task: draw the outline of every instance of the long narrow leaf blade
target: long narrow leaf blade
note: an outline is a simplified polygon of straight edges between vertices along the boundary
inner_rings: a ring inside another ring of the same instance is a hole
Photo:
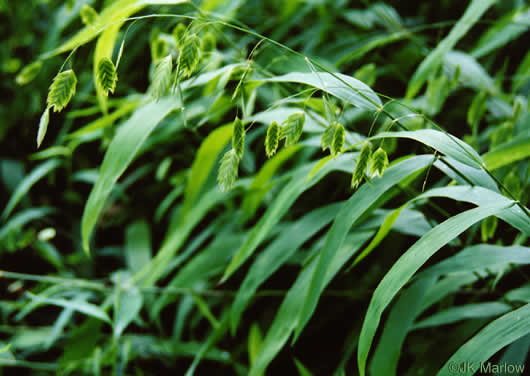
[[[448,219],[430,231],[421,238],[403,255],[399,259],[385,276],[376,289],[369,305],[362,328],[359,342],[358,357],[358,364],[360,375],[364,376],[368,354],[384,310],[398,292],[427,260],[441,248],[462,233],[472,225],[489,216],[500,212],[509,206],[502,202],[486,206],[473,208]]]
[[[530,332],[530,304],[527,304],[522,307],[504,315],[489,324],[476,335],[459,348],[455,354],[447,361],[437,374],[437,376],[449,376],[454,374],[453,364],[460,364],[463,362],[474,365],[477,370],[469,369],[464,372],[458,373],[464,375],[471,375],[480,370],[481,364],[487,367],[486,361],[493,355],[506,346],[524,336]]]
[[[91,192],[84,210],[82,221],[82,231],[83,247],[88,253],[89,249],[89,238],[106,201],[119,177],[120,177],[131,162],[143,143],[159,122],[179,105],[172,98],[156,102],[152,102],[142,107],[134,113],[132,117],[122,125],[110,145],[107,151],[101,167],[99,176]]]

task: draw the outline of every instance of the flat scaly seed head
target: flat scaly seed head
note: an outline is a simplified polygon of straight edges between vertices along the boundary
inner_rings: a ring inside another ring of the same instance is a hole
[[[245,131],[244,126],[241,120],[237,116],[233,124],[232,149],[233,148],[235,152],[239,159],[242,159],[244,151],[245,139]]]
[[[65,107],[66,107],[76,91],[77,78],[73,70],[70,69],[62,72],[55,76],[54,80],[50,86],[48,95],[47,100],[48,107],[53,107],[54,112],[60,112]]]
[[[179,49],[181,49],[182,45],[186,32],[186,26],[182,23],[178,23],[175,27],[172,32],[172,34],[175,40],[176,44]]]
[[[218,175],[218,185],[221,191],[225,192],[230,190],[237,180],[239,163],[240,160],[236,154],[234,149],[232,149],[226,152],[221,160]]]
[[[353,189],[356,189],[362,182],[366,173],[368,165],[372,152],[371,143],[366,141],[361,150],[357,164],[352,177],[351,185]]]
[[[83,23],[84,24],[88,26],[93,26],[97,22],[98,14],[95,10],[95,9],[90,6],[85,4],[81,9],[80,14],[81,19]]]
[[[279,124],[275,121],[273,121],[268,128],[265,141],[265,146],[267,157],[270,158],[275,154],[278,148],[280,136],[280,128]]]
[[[153,79],[151,89],[151,94],[154,99],[158,100],[168,92],[171,83],[172,65],[172,58],[170,54],[164,58],[158,61],[155,68],[153,75]]]
[[[324,152],[327,148],[330,148],[333,138],[335,132],[335,128],[338,123],[334,122],[328,126],[325,130],[322,136],[321,141],[321,147]]]
[[[288,117],[283,124],[283,126],[281,129],[280,138],[286,138],[285,145],[288,146],[294,145],[300,138],[302,134],[305,121],[305,112],[296,112]]]
[[[344,145],[345,139],[345,129],[342,124],[338,123],[334,126],[334,131],[330,150],[333,157],[335,157],[341,153]]]
[[[200,50],[201,44],[200,40],[196,34],[190,34],[184,41],[181,48],[181,52],[179,58],[180,69],[184,78],[190,77],[196,70],[200,60]]]
[[[388,157],[386,151],[380,147],[379,147],[373,155],[371,161],[371,166],[370,171],[371,175],[377,174],[378,176],[382,176],[384,172],[388,166],[389,162],[388,161]]]
[[[116,87],[117,77],[116,69],[112,61],[109,58],[105,57],[99,61],[97,69],[97,84],[103,91],[104,95],[108,95],[109,92],[114,93],[115,87]]]

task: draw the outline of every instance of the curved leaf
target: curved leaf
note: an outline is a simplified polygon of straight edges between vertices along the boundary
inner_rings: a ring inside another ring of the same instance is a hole
[[[37,167],[20,182],[11,196],[2,214],[2,219],[5,220],[11,213],[15,207],[20,201],[28,192],[34,184],[49,173],[55,169],[60,166],[60,161],[56,159],[52,159],[43,163]]]
[[[471,147],[456,137],[443,132],[431,129],[422,129],[424,130],[410,131],[388,132],[382,132],[370,138],[372,139],[376,139],[392,137],[403,138],[407,138],[415,140],[429,146],[450,157],[451,157],[460,162],[477,169],[481,168],[483,163],[479,154]]]
[[[352,77],[339,73],[334,74],[323,72],[306,73],[297,72],[265,79],[262,81],[275,82],[294,82],[309,85],[324,91],[346,102],[358,107],[373,111],[380,109],[382,106],[382,102],[375,92],[368,86],[362,82]]]
[[[455,25],[447,37],[442,40],[437,46],[422,62],[410,80],[406,95],[407,98],[413,98],[419,91],[429,76],[438,69],[442,63],[445,56],[479,19],[488,8],[494,4],[496,0],[473,0],[466,10],[464,14]]]
[[[462,233],[472,225],[487,217],[498,213],[512,205],[501,202],[468,210],[448,219],[434,228],[417,241],[406,253],[402,255],[385,276],[376,289],[370,302],[363,324],[359,341],[358,358],[359,371],[361,376],[365,376],[365,367],[369,351],[384,310],[398,292],[427,260],[441,248]]]
[[[330,266],[334,259],[337,250],[340,249],[349,231],[354,223],[386,192],[401,181],[427,167],[432,161],[433,156],[416,156],[405,160],[389,168],[385,173],[383,177],[373,180],[371,184],[365,184],[352,196],[338,213],[334,221],[332,226],[326,235],[326,239],[323,248],[319,254],[318,261],[311,279],[311,285],[306,296],[304,305],[295,334],[295,338],[298,337],[314,312],[320,296],[324,288],[324,282]]]
[[[450,365],[463,363],[475,365],[476,371],[469,369],[464,372],[458,373],[464,375],[471,375],[478,371],[481,363],[485,362],[493,355],[506,346],[524,336],[530,332],[530,304],[527,304],[522,307],[504,315],[489,324],[457,350],[457,351],[444,365],[437,374],[437,376],[447,376],[454,375],[454,370]]]
[[[85,207],[82,219],[82,229],[83,247],[88,253],[89,249],[89,238],[107,199],[111,192],[116,182],[134,158],[139,149],[158,123],[172,111],[178,107],[178,103],[172,98],[158,102],[152,102],[142,107],[135,112],[132,117],[121,126],[108,148],[101,166],[98,178],[91,192]]]

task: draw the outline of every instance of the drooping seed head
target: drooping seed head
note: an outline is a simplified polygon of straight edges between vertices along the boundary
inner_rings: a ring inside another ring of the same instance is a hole
[[[278,148],[280,136],[280,127],[276,121],[273,121],[268,128],[266,137],[265,142],[265,146],[267,157],[270,158],[275,154]]]
[[[333,137],[330,149],[331,153],[332,156],[335,157],[341,153],[344,145],[345,137],[345,129],[342,124],[338,123],[335,126]]]
[[[73,70],[70,69],[62,72],[55,76],[54,80],[50,86],[48,95],[47,100],[48,107],[53,107],[54,112],[59,112],[65,107],[66,107],[76,91],[77,78]]]
[[[242,159],[244,151],[245,141],[245,129],[243,123],[237,116],[233,124],[232,147],[239,159]]]

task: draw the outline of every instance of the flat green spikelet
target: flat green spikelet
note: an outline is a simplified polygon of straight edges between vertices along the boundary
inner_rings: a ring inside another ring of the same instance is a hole
[[[265,147],[266,153],[268,158],[271,158],[276,152],[278,148],[280,136],[280,128],[279,124],[275,121],[273,121],[268,128],[265,141]]]
[[[117,76],[116,69],[112,61],[109,58],[105,57],[99,61],[97,69],[97,85],[102,89],[103,93],[107,96],[109,92],[114,93],[116,85],[117,80]]]
[[[233,124],[232,147],[239,159],[242,159],[244,151],[245,141],[245,131],[244,126],[241,120],[237,116]]]
[[[151,52],[153,61],[157,61],[167,56],[169,52],[169,46],[167,42],[163,39],[159,38],[154,40],[151,44]]]
[[[73,70],[70,69],[62,72],[55,76],[54,80],[50,86],[48,95],[47,100],[48,107],[53,107],[54,112],[59,112],[65,107],[66,107],[76,91],[77,78]]]
[[[38,129],[37,140],[37,148],[39,148],[46,134],[49,122],[49,107],[47,107],[41,116]]]
[[[168,91],[171,84],[172,66],[172,58],[170,54],[164,58],[158,61],[155,68],[152,81],[151,88],[151,94],[154,99],[158,100],[165,95]]]
[[[236,181],[238,176],[239,159],[234,149],[229,150],[231,151],[226,152],[221,160],[218,175],[218,185],[221,191],[225,192],[229,191]]]
[[[196,34],[192,34],[185,39],[182,44],[181,51],[179,58],[180,71],[181,71],[184,78],[190,77],[196,70],[200,60],[201,44],[200,40]]]
[[[341,153],[344,145],[345,137],[345,129],[342,124],[338,123],[337,123],[334,130],[333,137],[330,149],[331,153],[332,156],[335,157]]]
[[[331,146],[333,139],[334,134],[335,132],[335,128],[338,123],[334,122],[328,126],[325,130],[322,136],[321,141],[321,147],[323,151],[324,151]]]
[[[305,122],[305,112],[296,112],[288,117],[284,122],[280,134],[280,139],[286,138],[285,146],[290,146],[295,144],[300,138],[302,134],[303,130],[303,126]]]
[[[28,65],[22,69],[20,73],[16,76],[16,83],[19,85],[25,85],[35,79],[35,78],[39,73],[42,67],[42,61],[37,61]]]
[[[175,40],[177,46],[180,50],[182,47],[182,42],[184,41],[186,32],[186,26],[182,23],[178,23],[175,27],[172,32],[172,34]]]
[[[373,155],[371,161],[370,174],[372,175],[376,174],[380,177],[381,177],[388,166],[389,163],[387,154],[385,150],[380,147],[379,147]]]
[[[371,156],[372,152],[372,148],[370,142],[365,142],[361,150],[357,164],[352,177],[351,186],[355,190],[362,182],[366,173]]]
[[[80,14],[81,19],[84,25],[91,26],[95,24],[97,20],[98,16],[98,14],[95,10],[95,9],[90,6],[85,4],[81,9]]]

